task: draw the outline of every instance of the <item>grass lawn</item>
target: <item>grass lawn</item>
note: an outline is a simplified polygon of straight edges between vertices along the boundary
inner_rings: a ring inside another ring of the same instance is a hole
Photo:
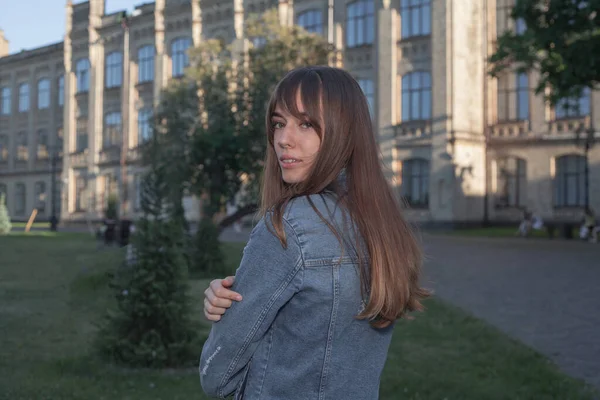
[[[91,352],[90,343],[94,336],[95,324],[113,302],[106,287],[106,272],[119,263],[123,256],[121,249],[97,250],[90,236],[64,233],[38,235],[34,232],[28,235],[11,235],[0,239],[0,399],[85,399],[178,400],[203,399],[196,369],[159,371],[143,370],[129,370],[101,363]],[[466,400],[521,399],[592,399],[583,384],[562,374],[548,360],[526,347],[508,338],[495,329],[436,299],[427,301],[428,310],[413,321],[401,322],[397,327],[381,385],[381,399],[462,399]],[[208,281],[192,281],[196,317],[201,318],[202,294]],[[240,257],[242,244],[224,244],[228,259],[234,269]]]

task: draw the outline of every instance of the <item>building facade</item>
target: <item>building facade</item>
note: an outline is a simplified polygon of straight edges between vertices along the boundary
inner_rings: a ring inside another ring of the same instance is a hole
[[[511,221],[521,219],[524,207],[548,219],[579,220],[586,203],[600,212],[600,144],[586,148],[584,131],[600,126],[600,92],[587,93],[580,99],[565,99],[580,105],[578,109],[551,108],[533,92],[537,74],[507,73],[495,80],[486,74],[486,58],[492,53],[497,35],[508,29],[523,29],[508,17],[515,0],[163,0],[139,5],[125,23],[121,12],[105,14],[105,0],[92,0],[76,4],[67,1],[65,42],[8,55],[8,42],[0,30],[0,191],[5,192],[11,217],[15,220],[26,220],[35,207],[41,220],[51,217],[53,210],[64,221],[100,220],[110,193],[119,193],[125,215],[134,217],[139,209],[140,164],[138,146],[152,135],[150,122],[162,89],[183,74],[188,62],[187,49],[206,39],[215,37],[240,46],[246,41],[242,27],[249,15],[278,7],[281,23],[302,25],[308,31],[325,36],[341,52],[340,64],[357,78],[371,106],[386,172],[397,191],[410,205],[408,218],[425,223],[479,223],[485,221]],[[198,203],[187,198],[188,218],[198,218]]]

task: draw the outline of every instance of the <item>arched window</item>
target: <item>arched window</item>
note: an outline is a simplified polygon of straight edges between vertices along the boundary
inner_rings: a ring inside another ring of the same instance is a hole
[[[9,148],[9,140],[8,135],[0,135],[0,162],[7,162],[8,160]]]
[[[566,155],[556,158],[555,163],[554,190],[554,207],[582,207],[586,205],[587,192],[585,182],[585,171],[587,160],[586,156],[576,155]]]
[[[110,112],[105,115],[104,124],[104,128],[103,147],[107,148],[118,145],[120,144],[121,134],[121,112]]]
[[[374,0],[359,0],[347,5],[346,36],[346,47],[355,47],[363,45],[372,44],[374,40],[375,29],[374,6]]]
[[[16,146],[17,160],[20,161],[26,161],[29,159],[28,140],[27,133],[25,132],[20,132],[17,136]]]
[[[323,35],[323,16],[321,10],[309,10],[299,14],[297,18],[297,24],[309,32],[318,34]]]
[[[35,182],[35,196],[34,200],[35,202],[34,206],[40,214],[44,214],[46,209],[46,183],[42,181]]]
[[[41,129],[37,131],[36,150],[36,158],[39,160],[48,159],[48,134],[45,129]]]
[[[90,63],[88,59],[81,59],[77,61],[76,66],[77,88],[77,93],[81,93],[88,92],[89,88],[89,75]]]
[[[152,118],[153,112],[151,108],[143,108],[138,111],[138,144],[142,144],[148,141],[152,136]]]
[[[558,101],[555,107],[555,119],[575,118],[585,116],[590,114],[590,91],[587,87],[579,98],[564,98]]]
[[[123,65],[123,57],[122,53],[118,52],[113,52],[107,55],[105,65],[105,77],[106,87],[109,88],[119,87],[122,85]]]
[[[527,164],[525,160],[515,157],[506,157],[496,160],[496,207],[502,208],[507,207],[526,207],[526,202],[527,177],[526,170]]]
[[[38,109],[46,109],[50,107],[50,79],[42,79],[38,81],[37,89],[38,91]]]
[[[15,186],[15,206],[14,208],[16,216],[24,216],[26,208],[26,187],[24,183],[17,183]]]
[[[174,41],[171,44],[172,73],[172,77],[178,77],[183,76],[185,68],[189,65],[189,58],[187,54],[187,50],[191,47],[192,43],[192,39],[187,37],[183,37],[172,40]]]
[[[28,83],[24,83],[19,86],[19,112],[25,112],[29,110],[30,104],[30,96],[29,85]]]
[[[402,121],[421,120],[431,119],[431,77],[430,72],[424,71],[416,71],[407,74],[402,77]]]
[[[431,0],[401,0],[401,16],[402,38],[403,39],[414,36],[429,35],[431,32]]]
[[[429,161],[424,159],[416,158],[408,159],[402,162],[402,174],[401,189],[402,195],[411,206],[420,207],[427,207],[429,200]]]
[[[155,48],[151,45],[141,47],[138,51],[138,82],[141,83],[146,82],[150,82],[154,80],[154,72],[155,52]]]

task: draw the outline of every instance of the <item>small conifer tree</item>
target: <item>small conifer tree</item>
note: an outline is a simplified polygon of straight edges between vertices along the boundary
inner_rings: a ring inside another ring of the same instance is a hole
[[[5,197],[4,193],[0,193],[0,235],[6,235],[12,230],[12,226],[8,212],[5,202]]]

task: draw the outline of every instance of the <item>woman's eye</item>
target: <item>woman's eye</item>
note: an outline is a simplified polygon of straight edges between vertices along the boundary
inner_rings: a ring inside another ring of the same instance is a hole
[[[312,128],[314,126],[309,122],[303,122],[301,125],[301,127],[308,129],[308,128]]]
[[[272,123],[272,127],[275,129],[280,129],[284,127],[282,126],[284,126],[282,122],[275,121],[273,122]]]

